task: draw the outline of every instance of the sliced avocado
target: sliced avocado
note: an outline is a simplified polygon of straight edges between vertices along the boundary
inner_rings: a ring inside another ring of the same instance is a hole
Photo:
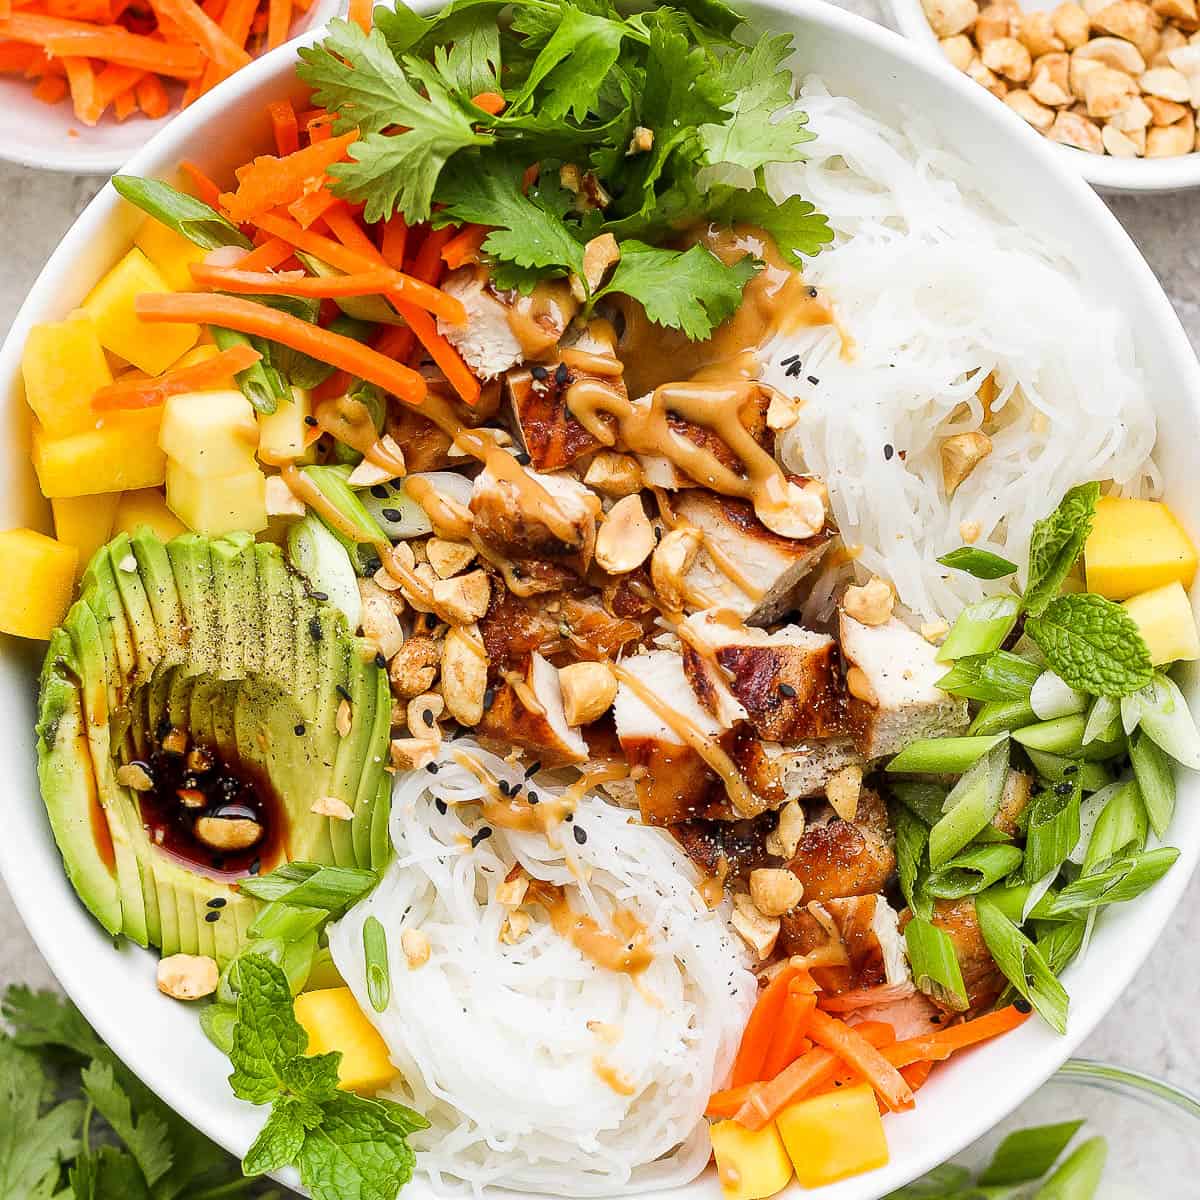
[[[244,945],[259,903],[237,891],[237,880],[288,859],[370,866],[387,853],[377,834],[386,827],[389,788],[383,771],[391,717],[387,676],[335,608],[309,594],[305,582],[286,565],[278,549],[241,534],[211,539],[188,533],[165,544],[144,529],[114,539],[89,565],[80,597],[51,641],[42,676],[38,729],[39,776],[52,828],[71,879],[82,899],[107,930],[170,952],[202,953],[226,962]],[[355,815],[349,822],[313,814],[313,803],[327,796],[344,801]],[[350,695],[350,732],[338,736],[338,709]]]

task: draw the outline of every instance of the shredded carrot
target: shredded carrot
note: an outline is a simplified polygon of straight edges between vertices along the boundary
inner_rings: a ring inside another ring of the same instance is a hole
[[[112,105],[114,116],[121,123],[138,110],[137,89],[133,87],[115,97]]]
[[[283,44],[287,39],[292,19],[292,0],[269,0],[267,28],[267,49],[273,49]]]
[[[293,247],[281,239],[268,237],[262,243],[237,262],[236,266],[238,271],[255,272],[274,270],[293,255]]]
[[[81,117],[91,125],[95,125],[108,107],[114,102],[118,95],[136,86],[147,73],[138,69],[110,63],[96,75],[93,90],[93,101],[87,118]]]
[[[800,969],[788,963],[759,995],[744,1030],[732,1071],[732,1085],[736,1087],[763,1079],[764,1067],[774,1030],[781,1017],[789,992],[789,984],[800,975]]]
[[[149,74],[140,80],[136,87],[136,93],[138,105],[142,112],[151,119],[166,117],[170,106],[166,89],[160,78],[154,74]]]
[[[45,75],[38,80],[33,90],[34,97],[44,103],[53,104],[60,102],[65,96],[68,89],[66,80],[63,76],[51,75]]]
[[[885,1056],[895,1067],[903,1067],[919,1061],[940,1062],[958,1051],[1012,1031],[1024,1023],[1030,1014],[1021,1012],[1012,1005],[975,1019],[928,1034],[898,1042],[884,1051]]]
[[[109,0],[45,0],[44,7],[45,12],[50,15],[94,23],[109,24],[111,17],[111,8]]]
[[[484,241],[491,231],[490,227],[479,225],[468,225],[445,244],[441,251],[441,257],[446,266],[452,270],[477,261]]]
[[[408,236],[408,225],[401,214],[396,213],[384,224],[381,248],[381,253],[384,260],[388,265],[397,270],[403,269]]]
[[[75,115],[84,124],[93,125],[97,122],[94,115],[96,105],[95,92],[95,75],[90,61],[86,57],[65,56],[63,60]]]
[[[382,262],[382,257],[361,226],[345,202],[339,200],[335,205],[329,207],[323,215],[323,220],[330,231],[343,246],[368,258]]]
[[[267,110],[272,126],[277,153],[281,157],[289,155],[299,149],[299,129],[294,108],[290,99],[268,103]]]
[[[312,390],[311,396],[314,403],[324,399],[334,398],[344,395],[350,388],[353,379],[344,371],[339,370],[330,375],[327,379]]]
[[[206,58],[229,74],[250,63],[250,56],[241,44],[235,43],[225,31],[193,0],[150,0],[151,6],[159,19],[160,29],[164,21],[169,21],[204,52]]]
[[[453,226],[447,226],[440,229],[429,231],[416,254],[412,269],[412,274],[428,283],[435,285],[439,283],[443,272],[442,251],[456,232]]]
[[[60,57],[86,57],[138,68],[181,79],[193,79],[204,71],[205,58],[197,47],[169,43],[152,37],[132,34],[118,27],[113,30],[96,28],[58,33],[47,38],[45,45],[50,54]]]
[[[289,204],[303,195],[308,180],[322,178],[328,166],[342,158],[359,135],[353,130],[341,136],[294,152],[284,157],[260,156],[237,171],[238,185],[236,191],[222,194],[220,203],[232,220],[240,222],[252,219],[272,209]]]
[[[893,1045],[897,1041],[894,1026],[888,1023],[880,1021],[862,1021],[852,1027],[860,1036],[867,1037],[871,1044],[879,1048]]]
[[[388,270],[358,274],[342,274],[330,277],[310,276],[300,272],[281,273],[246,271],[239,266],[230,268],[196,263],[191,265],[191,273],[198,284],[211,289],[246,295],[282,295],[313,298],[331,298],[382,295],[387,294],[394,273]]]
[[[710,1097],[705,1112],[705,1116],[716,1119],[727,1119],[735,1116],[746,1100],[754,1084],[748,1084],[713,1093]]]
[[[437,331],[436,323],[429,313],[392,297],[392,302],[397,311],[405,318],[416,337],[442,372],[458,396],[469,406],[474,407],[479,398],[481,390],[480,382],[448,340]]]
[[[350,0],[347,15],[348,19],[358,25],[364,32],[369,33],[373,23],[373,5],[372,0]]]
[[[211,206],[216,207],[219,201],[219,188],[199,166],[190,160],[182,160],[179,165],[181,170],[188,178],[195,196]]]
[[[411,328],[406,325],[400,326],[394,325],[388,327],[374,339],[373,348],[379,353],[398,362],[407,362],[414,348],[415,336]]]
[[[928,1079],[934,1064],[928,1061],[922,1061],[900,1068],[900,1073],[914,1092],[920,1089]]]
[[[818,1009],[813,1012],[807,1033],[816,1044],[832,1051],[867,1080],[891,1110],[896,1111],[911,1107],[914,1102],[912,1092],[895,1067],[862,1035],[843,1022],[826,1014]]]
[[[13,41],[0,43],[0,73],[22,73],[28,70],[40,57],[40,52],[36,46]]]
[[[331,332],[280,311],[239,297],[205,293],[146,293],[135,298],[135,314],[148,323],[186,323],[215,325],[251,335],[266,337],[377,385],[407,403],[418,404],[425,398],[425,382],[418,373],[383,356],[353,339]]]
[[[769,1079],[774,1077],[799,1056],[805,1048],[809,1020],[816,1005],[815,995],[789,987],[777,1024],[771,1033],[767,1051],[762,1068],[762,1078]]]
[[[71,32],[92,33],[93,27],[87,23],[28,11],[12,12],[3,22],[3,26],[0,30],[0,38],[46,47],[51,38]]]
[[[170,370],[159,376],[129,381],[119,380],[96,391],[91,402],[93,409],[100,411],[149,408],[161,405],[170,396],[217,385],[251,366],[261,358],[260,352],[245,344],[235,346],[191,366]]]
[[[0,19],[6,19],[11,15],[12,9],[12,0],[0,0]]]
[[[310,122],[306,127],[311,144],[329,141],[332,136],[332,120],[319,119]]]
[[[494,92],[482,92],[472,98],[471,103],[491,115],[497,115],[504,110],[507,102],[501,94]]]

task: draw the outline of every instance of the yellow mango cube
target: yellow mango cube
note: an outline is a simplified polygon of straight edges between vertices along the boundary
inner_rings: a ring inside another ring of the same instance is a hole
[[[78,552],[74,547],[28,528],[0,532],[0,560],[5,565],[0,577],[0,631],[22,637],[46,640],[62,621],[70,604],[75,584]]]
[[[98,282],[81,306],[92,317],[102,346],[114,354],[151,375],[161,374],[195,344],[200,334],[199,326],[192,324],[146,324],[135,315],[134,301],[142,293],[163,293],[171,290],[162,276],[141,250],[134,247]]]
[[[1177,661],[1192,661],[1200,658],[1200,637],[1190,601],[1182,585],[1176,580],[1163,586],[1140,594],[1125,601],[1123,606],[1136,623],[1150,653],[1152,663],[1156,666]]]
[[[154,218],[148,217],[135,235],[134,244],[155,267],[171,290],[180,291],[191,291],[196,289],[195,281],[190,270],[190,264],[204,261],[207,252]]]
[[[126,533],[133,534],[139,527],[148,526],[161,540],[166,541],[186,531],[186,527],[168,507],[163,492],[158,488],[146,488],[123,493],[119,498],[114,518],[113,534]]]
[[[76,547],[78,554],[78,573],[82,573],[97,549],[112,537],[115,516],[121,493],[114,492],[85,496],[55,498],[51,500],[57,541]]]
[[[349,988],[340,987],[301,993],[294,1001],[295,1017],[309,1036],[307,1052],[312,1055],[338,1051],[342,1054],[338,1070],[340,1089],[361,1092],[374,1092],[391,1082],[397,1073],[388,1056],[386,1044],[358,1006]]]
[[[213,478],[197,475],[187,470],[173,459],[168,459],[166,470],[166,502],[171,511],[192,531],[214,536],[239,530],[256,533],[267,527],[266,478],[256,466],[236,474]]]
[[[1173,581],[1190,588],[1197,568],[1196,547],[1166,504],[1157,501],[1104,497],[1098,502],[1091,532],[1085,545],[1084,556],[1088,589],[1113,600],[1122,600]]]
[[[887,1165],[889,1154],[884,1128],[872,1087],[865,1085],[846,1087],[793,1104],[777,1116],[776,1124],[801,1186],[815,1188]]]
[[[161,410],[153,409],[106,413],[96,429],[61,438],[52,438],[36,422],[32,434],[32,458],[43,494],[50,498],[78,497],[161,485],[165,479],[166,458],[158,445]]]
[[[311,398],[307,391],[293,387],[291,401],[280,402],[274,414],[258,414],[259,435],[258,456],[261,461],[276,466],[282,466],[296,462],[304,457],[308,449],[307,437],[309,430],[306,420],[312,413]]]
[[[255,450],[258,444],[259,430],[252,405],[239,390],[227,390],[184,393],[169,397],[163,409],[160,445],[169,458],[192,474],[206,478],[223,477],[255,468]]]
[[[39,324],[32,327],[27,337],[22,358],[22,370],[26,399],[42,426],[53,436],[64,436],[95,427],[97,416],[91,406],[92,395],[100,388],[112,382],[112,376],[95,325],[86,313],[78,310],[64,321]]]
[[[787,1186],[793,1176],[793,1166],[774,1123],[752,1132],[732,1119],[710,1125],[710,1133],[717,1170],[724,1200],[757,1200],[774,1195]]]

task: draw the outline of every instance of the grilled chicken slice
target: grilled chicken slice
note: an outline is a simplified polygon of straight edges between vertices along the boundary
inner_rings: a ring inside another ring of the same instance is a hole
[[[907,982],[909,975],[903,939],[898,926],[899,916],[883,896],[877,894],[808,902],[781,917],[780,946],[787,955],[812,955],[831,964],[818,967],[817,981],[828,991],[837,992]]]
[[[832,535],[825,531],[801,541],[772,533],[757,518],[749,501],[720,496],[696,487],[680,493],[673,506],[677,520],[702,532],[705,541],[683,581],[692,609],[727,608],[748,624],[766,625],[778,619],[792,607],[799,584],[816,565],[829,544]]]
[[[476,736],[484,746],[504,755],[515,747],[527,751],[547,767],[560,766],[588,761],[588,746],[578,730],[569,726],[565,717],[557,670],[546,658],[535,652],[530,655],[524,678],[508,678],[495,689],[493,702],[475,729]]]
[[[844,660],[860,674],[848,676],[850,727],[859,751],[868,759],[894,754],[916,739],[959,734],[969,725],[968,703],[943,692],[935,685],[946,669],[936,661],[936,648],[896,617],[883,625],[868,626],[842,612],[840,620],[840,640]]]
[[[896,860],[893,835],[888,822],[886,807],[879,794],[866,787],[861,792],[856,819],[848,822],[828,814],[817,821],[811,820],[791,859],[785,865],[803,882],[806,901],[825,901],[851,896],[862,896],[880,893],[895,869]]]
[[[804,740],[785,746],[765,740],[744,748],[737,762],[753,792],[766,798],[772,807],[777,807],[789,800],[811,798],[824,795],[826,787],[832,777],[847,766],[865,766],[864,761],[851,740],[845,736],[819,740]]]
[[[995,962],[984,940],[976,912],[974,900],[967,898],[959,901],[939,900],[935,904],[931,923],[946,932],[952,943],[959,963],[967,993],[969,1010],[976,1011],[990,1007],[1005,989],[1007,981]]]
[[[691,820],[672,825],[671,832],[692,861],[707,875],[735,877],[769,864],[770,857],[765,848],[765,840],[773,822],[771,817],[765,815],[754,819],[733,821]]]
[[[1020,829],[1021,818],[1031,799],[1033,780],[1030,774],[1016,770],[1010,770],[1007,774],[999,807],[992,821],[992,825],[1010,838],[1016,836]]]

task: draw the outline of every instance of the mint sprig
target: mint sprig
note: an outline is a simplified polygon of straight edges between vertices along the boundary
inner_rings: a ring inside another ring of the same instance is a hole
[[[1040,615],[1059,592],[1064,581],[1082,552],[1089,533],[1100,493],[1100,483],[1090,482],[1071,488],[1053,513],[1035,524],[1031,535],[1029,573],[1024,595],[1024,603],[1027,611],[1035,616]]]

